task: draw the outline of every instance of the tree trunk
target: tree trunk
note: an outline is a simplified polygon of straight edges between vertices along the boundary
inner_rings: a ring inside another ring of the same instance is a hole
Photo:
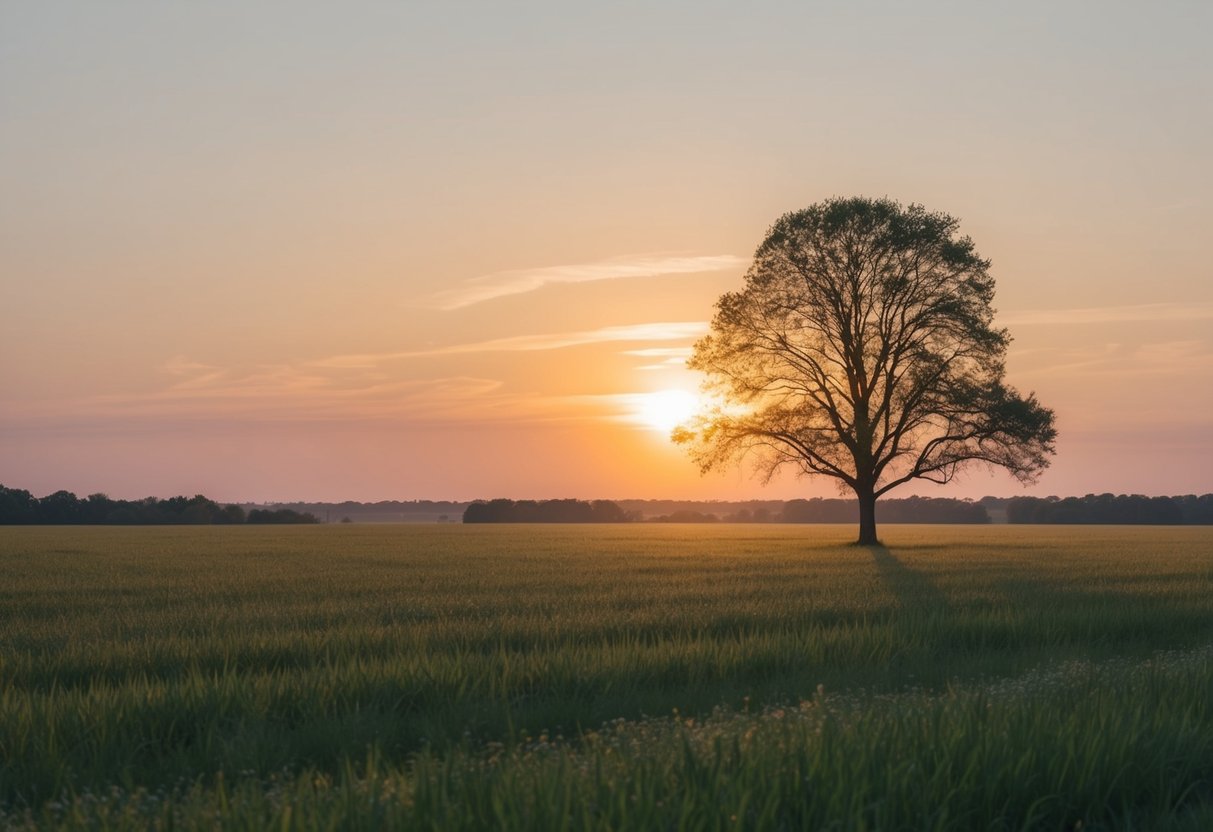
[[[862,486],[856,488],[859,506],[859,534],[857,545],[873,546],[879,544],[876,533],[875,506],[876,502],[875,489],[871,486]]]

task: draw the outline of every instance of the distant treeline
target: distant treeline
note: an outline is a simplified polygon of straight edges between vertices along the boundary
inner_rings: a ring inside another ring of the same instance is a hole
[[[611,523],[624,522],[629,519],[623,509],[614,502],[606,500],[585,501],[573,499],[560,499],[540,501],[525,500],[495,499],[470,503],[463,514],[463,523]]]
[[[38,499],[28,491],[0,486],[0,524],[19,525],[188,525],[259,523],[317,523],[315,515],[282,509],[245,511],[240,505],[221,505],[201,495],[190,497],[179,496],[163,499],[152,497],[132,501],[111,499],[104,494],[94,494],[82,499],[67,491],[58,491]]]
[[[812,499],[798,499],[772,505],[764,503],[751,507],[746,504],[734,510],[703,511],[707,506],[677,508],[669,513],[647,517],[652,522],[685,523],[716,522],[745,523],[854,523],[859,515],[855,500],[816,498]],[[980,524],[992,522],[990,516],[980,503],[950,498],[910,498],[883,500],[878,504],[878,515],[883,523],[919,523]]]
[[[108,524],[112,525],[358,522],[447,522],[484,523],[715,522],[738,523],[854,523],[858,513],[854,500],[821,498],[782,501],[760,500],[738,502],[651,500],[518,500],[499,499],[469,503],[450,501],[401,501],[324,503],[220,504],[203,496],[114,500],[101,493],[82,498],[64,490],[36,499],[28,491],[0,486],[0,524]],[[1078,497],[984,497],[977,501],[948,498],[911,497],[879,500],[876,512],[881,523],[979,524],[992,522],[1022,524],[1104,524],[1213,525],[1213,494],[1160,497],[1105,494]]]
[[[1166,497],[1150,497],[1139,495],[1115,495],[1107,493],[1098,495],[1090,494],[1083,497],[1057,498],[1014,497],[1006,501],[1007,522],[1021,524],[1128,524],[1151,525],[1213,525],[1213,494]]]
[[[320,522],[316,516],[310,513],[297,511],[280,507],[279,509],[252,509],[247,512],[247,518],[246,522],[254,524],[311,524]]]
[[[989,514],[981,503],[951,498],[933,498],[912,496],[907,498],[879,500],[877,504],[877,516],[881,523],[983,524],[991,522]],[[858,515],[857,501],[841,499],[824,499],[804,500],[787,501],[779,520],[790,523],[852,523],[857,521]]]
[[[632,519],[654,522],[807,523],[855,523],[859,517],[856,500],[837,498],[814,498],[785,501],[750,501],[736,502],[710,501],[622,500],[618,503]],[[881,522],[900,523],[989,523],[994,519],[980,502],[950,498],[930,498],[913,496],[899,499],[883,499],[878,502],[877,513]]]
[[[559,499],[546,501],[496,499],[468,504],[463,516],[463,523],[591,523],[639,521],[666,523],[699,523],[722,522],[845,523],[854,522],[857,512],[856,502],[839,499],[794,500],[784,503],[779,511],[773,512],[765,504],[752,509],[744,507],[721,514],[689,508],[676,508],[668,514],[645,516],[637,512],[628,512],[617,503],[609,500],[585,501],[573,499]],[[903,523],[989,523],[990,518],[982,504],[957,499],[912,497],[907,499],[886,501],[880,506],[884,522]]]
[[[1213,493],[1201,496],[1161,497],[1104,494],[1069,498],[1049,497],[983,498],[979,501],[915,496],[878,501],[877,514],[881,523],[924,524],[986,524],[994,521],[1024,524],[1139,524],[1182,525],[1213,524]],[[515,501],[502,499],[474,502],[464,511],[464,523],[549,522],[768,523],[855,523],[858,515],[857,502],[845,499],[816,498],[786,501],[753,501],[741,503],[680,501],[581,501],[577,500]]]
[[[313,514],[323,522],[380,523],[409,523],[458,522],[468,505],[468,501],[409,500],[405,501],[386,500],[366,503],[353,501],[333,502],[299,502],[245,503],[241,505],[248,511],[269,507]]]

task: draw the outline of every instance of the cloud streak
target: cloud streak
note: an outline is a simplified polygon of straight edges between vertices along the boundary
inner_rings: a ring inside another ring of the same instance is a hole
[[[688,341],[708,331],[706,321],[661,321],[564,332],[515,336],[416,350],[344,355],[294,363],[223,367],[174,356],[160,366],[168,382],[159,388],[138,393],[109,394],[45,403],[2,414],[0,422],[10,427],[52,423],[131,424],[161,420],[183,423],[202,421],[339,421],[385,419],[413,422],[562,421],[596,417],[586,409],[588,401],[573,397],[507,390],[503,382],[474,375],[448,375],[420,378],[387,365],[394,361],[492,353],[525,353],[613,343],[637,343],[636,352],[681,364],[685,347],[642,347],[646,343]]]
[[[592,262],[496,272],[467,280],[462,286],[430,296],[430,302],[442,310],[455,310],[494,299],[536,291],[548,285],[586,283],[629,278],[670,276],[740,269],[749,263],[746,258],[725,254],[713,255],[659,254],[621,256]]]
[[[365,368],[389,361],[424,357],[496,352],[523,352],[552,350],[603,343],[619,342],[671,341],[697,338],[707,332],[708,324],[703,321],[679,322],[657,322],[604,327],[596,329],[557,333],[515,336],[421,350],[380,353],[352,354],[333,356],[312,362],[313,366],[328,368]]]
[[[1178,376],[1199,375],[1213,368],[1213,350],[1207,342],[1199,339],[1187,339],[1129,345],[1115,343],[1093,344],[1065,350],[1035,350],[1031,357],[1035,365],[1024,372],[1036,378],[1055,376],[1072,377],[1076,384],[1098,377],[1168,379]],[[1173,382],[1166,380],[1165,387],[1173,387]],[[1190,406],[1192,393],[1186,398]],[[1124,389],[1120,386],[1107,389]]]
[[[623,354],[632,356],[651,357],[689,358],[694,350],[690,345],[683,347],[661,347],[636,349],[623,351]]]
[[[1003,313],[997,316],[999,324],[1006,326],[1031,325],[1069,325],[1138,322],[1199,321],[1213,320],[1213,303],[1197,303],[1188,304],[1172,303],[1157,303],[1117,306],[1045,310],[1026,310]]]
[[[537,421],[561,415],[550,400],[508,393],[500,380],[470,376],[388,381],[356,374],[352,378],[341,372],[325,375],[303,367],[265,366],[248,369],[233,369],[195,375],[155,391],[127,394],[109,394],[52,402],[0,414],[0,424],[14,430],[36,425],[45,428],[58,424],[87,425],[90,430],[117,427],[231,423],[355,422],[384,420],[401,423],[428,423]]]

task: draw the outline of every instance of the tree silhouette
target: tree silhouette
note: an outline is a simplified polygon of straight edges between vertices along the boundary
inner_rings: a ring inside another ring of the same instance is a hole
[[[978,462],[1004,468],[1022,482],[1031,482],[1047,466],[1056,434],[1052,412],[1030,395],[1023,397],[1003,382],[1009,333],[993,326],[994,280],[968,237],[959,237],[957,219],[913,205],[905,207],[889,199],[835,198],[780,217],[759,247],[741,290],[720,297],[709,334],[697,343],[687,366],[707,374],[706,386],[722,394],[734,406],[720,407],[674,432],[705,472],[750,456],[767,481],[783,467],[833,478],[856,494],[859,504],[859,544],[876,544],[875,499],[914,478],[947,483],[965,463]]]

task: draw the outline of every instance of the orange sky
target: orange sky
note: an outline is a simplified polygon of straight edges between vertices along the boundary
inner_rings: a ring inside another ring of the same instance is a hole
[[[42,494],[59,488],[124,497],[200,492],[225,500],[595,497],[779,498],[834,494],[832,484],[789,480],[763,489],[742,472],[706,478],[643,417],[646,394],[698,385],[680,363],[722,292],[738,287],[751,254],[776,216],[834,195],[888,196],[954,214],[993,264],[1001,320],[1014,334],[1007,380],[1058,411],[1059,455],[1032,494],[1213,491],[1213,279],[1205,250],[1213,216],[1213,62],[1204,40],[1213,18],[1208,4],[1020,3],[993,12],[945,3],[617,4],[575,13],[562,4],[294,4],[160,4],[8,4],[0,13],[0,433],[0,483]],[[924,484],[918,494],[1021,494],[1010,478],[977,472],[945,490]]]

